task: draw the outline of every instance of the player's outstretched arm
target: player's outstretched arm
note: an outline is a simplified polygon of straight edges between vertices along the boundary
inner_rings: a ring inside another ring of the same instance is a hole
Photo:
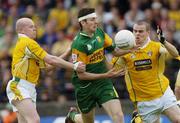
[[[117,56],[122,56],[131,52],[131,50],[125,50],[117,48],[112,52],[113,55],[119,57]]]
[[[84,72],[85,70],[85,64],[78,62],[75,64],[73,64],[62,59],[62,58],[48,54],[47,54],[44,59],[45,62],[49,64],[54,66],[63,68],[73,70],[73,69],[79,72]]]
[[[118,71],[114,68],[105,73],[99,73],[101,74],[93,73],[85,72],[77,73],[79,78],[79,79],[84,80],[93,80],[105,78],[111,78],[120,76],[124,74],[124,70],[122,70],[122,69]]]
[[[158,25],[157,29],[157,33],[159,41],[162,43],[170,54],[171,55],[174,57],[178,57],[179,55],[179,54],[176,48],[174,47],[176,46],[174,46],[166,40],[163,34],[162,30]]]

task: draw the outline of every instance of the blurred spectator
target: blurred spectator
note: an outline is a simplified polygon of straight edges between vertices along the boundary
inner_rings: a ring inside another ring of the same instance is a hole
[[[48,17],[49,11],[49,9],[47,7],[47,1],[45,0],[36,0],[36,12],[38,16],[43,22],[43,24],[46,23]]]
[[[151,6],[152,11],[153,19],[156,25],[159,25],[160,23],[160,19],[161,21],[160,17],[161,19],[160,13],[161,15],[161,11],[160,11],[162,7],[162,4],[160,2],[156,1],[152,3]]]
[[[65,30],[67,27],[69,23],[69,19],[68,12],[64,7],[64,0],[56,0],[56,8],[54,8],[51,10],[50,11],[48,19],[49,21],[53,21],[51,20],[55,21],[56,25],[56,29],[57,31],[60,30]]]
[[[40,100],[43,101],[47,101],[45,102],[50,101],[57,100],[58,94],[58,86],[56,86],[56,84],[54,80],[53,76],[46,76],[43,80],[41,84],[41,88],[40,89],[43,87],[44,88],[40,91],[39,96],[40,94]]]
[[[7,18],[1,9],[0,10],[0,37],[2,37],[3,36],[5,32],[5,28],[7,23]]]
[[[71,45],[71,41],[68,39],[63,31],[58,31],[57,34],[57,42],[52,45],[51,53],[54,55],[59,56],[65,52]]]
[[[48,21],[45,26],[45,31],[41,38],[39,40],[40,45],[42,45],[42,46],[46,51],[50,51],[51,48],[54,43],[58,40],[57,37],[56,31],[55,28],[56,26],[53,20],[49,21]]]
[[[7,18],[8,16],[7,21],[7,25],[10,26],[12,26],[15,30],[15,23],[17,20],[19,16],[18,9],[19,8],[15,5],[14,5],[10,7],[9,12]]]
[[[130,7],[129,11],[125,14],[125,20],[127,25],[127,29],[128,27],[131,31],[133,26],[138,20],[144,20],[145,16],[143,12],[139,9],[139,4],[138,0],[129,0]]]
[[[161,20],[160,21],[160,25],[162,29],[163,30],[167,30],[168,28],[168,24],[170,20],[169,19],[168,14],[168,10],[166,8],[162,8],[164,9],[161,9],[160,14]]]
[[[8,56],[11,56],[12,55],[12,51],[14,47],[15,39],[15,37],[13,29],[11,26],[7,26],[5,29],[5,35],[4,36],[0,38],[0,58]]]
[[[176,26],[176,30],[180,30],[180,6],[179,8],[180,4],[179,0],[172,0],[170,3],[170,9],[168,14],[170,19],[174,21],[175,21],[176,25],[175,28]]]
[[[149,8],[147,8],[147,10],[146,8],[144,12],[145,16],[145,21],[147,21],[150,25],[152,29],[156,30],[157,26],[157,24],[155,20],[154,19],[153,13],[151,9]]]

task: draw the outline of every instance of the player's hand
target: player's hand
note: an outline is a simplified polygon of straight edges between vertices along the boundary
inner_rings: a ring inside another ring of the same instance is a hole
[[[166,41],[161,28],[159,27],[161,26],[157,26],[157,35],[159,40],[163,45],[165,42]]]
[[[134,52],[138,50],[138,48],[139,50],[141,45],[135,45],[131,50],[130,48],[130,52]]]
[[[107,76],[108,78],[112,78],[124,75],[124,69],[121,69],[117,71],[116,68],[114,68],[112,69],[107,72]]]
[[[74,70],[81,73],[81,72],[85,72],[86,70],[86,65],[82,62],[78,62],[74,64]]]

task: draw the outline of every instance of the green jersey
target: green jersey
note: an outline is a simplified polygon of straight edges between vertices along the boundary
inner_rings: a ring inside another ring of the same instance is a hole
[[[93,36],[91,37],[89,37],[86,33],[82,32],[79,32],[75,38],[72,44],[72,58],[74,63],[80,61],[81,61],[86,64],[86,72],[93,73],[103,73],[107,72],[107,68],[106,68],[104,52],[106,50],[110,52],[114,50],[115,47],[113,42],[111,38],[104,32],[99,28],[97,28]],[[89,80],[80,80],[77,75],[75,71],[72,78],[73,84],[75,87],[76,88],[82,87],[87,85],[90,83],[100,84],[102,82],[110,81],[110,79]]]

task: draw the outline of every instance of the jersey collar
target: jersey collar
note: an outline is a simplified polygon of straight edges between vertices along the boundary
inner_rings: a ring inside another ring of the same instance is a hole
[[[80,34],[80,35],[90,38],[94,37],[93,36],[89,36],[86,32],[81,31]]]
[[[28,36],[24,34],[18,33],[18,37],[28,37]]]
[[[141,47],[139,48],[142,49],[146,47],[149,43],[151,41],[149,36],[148,38],[147,36],[146,43]]]

